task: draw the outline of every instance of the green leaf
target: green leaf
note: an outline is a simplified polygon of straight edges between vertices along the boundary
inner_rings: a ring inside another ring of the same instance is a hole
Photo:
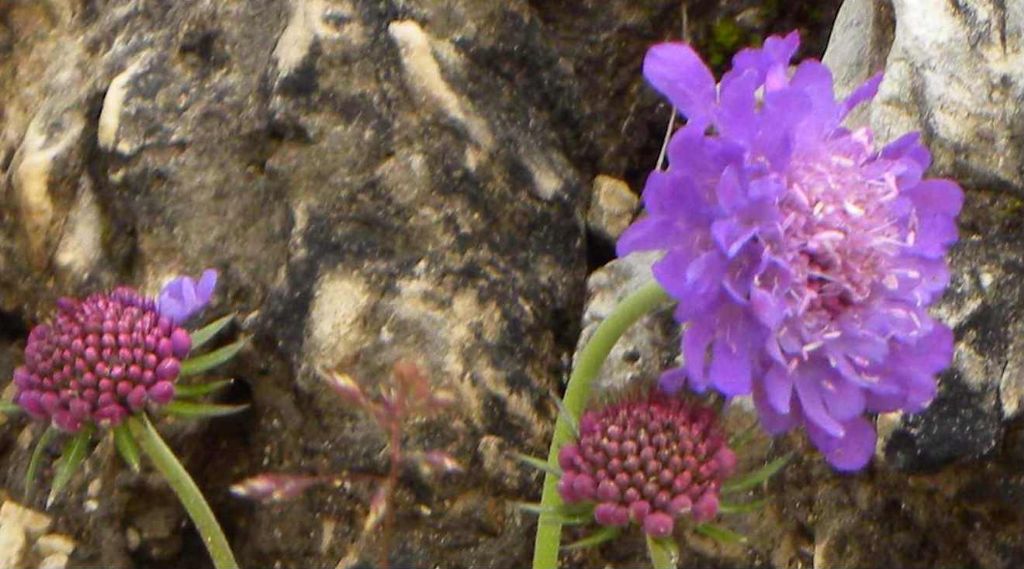
[[[8,401],[0,401],[0,413],[11,415],[18,415],[22,413],[23,409],[18,405],[12,402]]]
[[[748,513],[762,509],[767,504],[767,499],[761,499],[741,504],[737,504],[721,503],[719,506],[719,512],[722,514],[739,514]]]
[[[41,435],[31,456],[29,464],[26,472],[25,483],[25,488],[26,500],[30,500],[34,490],[34,484],[46,449],[58,433],[57,429],[49,425]]]
[[[779,471],[789,460],[791,456],[788,454],[768,463],[760,469],[740,477],[731,480],[725,483],[722,487],[722,494],[734,493],[749,490],[758,486],[766,481]]]
[[[736,544],[746,542],[746,537],[721,526],[707,523],[696,525],[695,530],[699,533],[724,544]]]
[[[562,546],[560,550],[567,551],[576,550],[595,547],[616,538],[621,532],[621,528],[612,526],[607,526],[600,529],[591,535],[572,543]]]
[[[672,538],[656,538],[646,535],[646,541],[648,552],[650,558],[654,569],[676,569],[679,557],[679,546]]]
[[[180,376],[186,376],[200,374],[226,362],[235,356],[242,348],[247,340],[243,339],[203,355],[190,358],[181,363]]]
[[[199,383],[187,385],[179,384],[175,385],[175,398],[194,398],[201,397],[228,387],[233,383],[233,379],[229,379],[203,383]]]
[[[563,475],[561,469],[552,465],[546,461],[535,457],[519,453],[514,453],[514,456],[520,461],[527,465],[560,478]]]
[[[750,442],[758,431],[758,426],[755,422],[755,424],[730,438],[728,444],[729,448],[735,451],[740,450]]]
[[[207,418],[225,416],[235,414],[245,410],[250,406],[246,404],[238,405],[231,405],[200,403],[188,401],[178,401],[176,400],[169,403],[161,408],[161,411],[181,417],[192,418]]]
[[[236,313],[231,313],[221,318],[190,334],[192,344],[190,348],[194,350],[203,346],[230,323],[236,315]]]
[[[513,502],[513,506],[522,511],[536,515],[540,515],[546,513],[558,515],[558,509],[549,507],[542,506],[538,503],[517,502]]]
[[[141,464],[140,451],[137,443],[125,424],[121,424],[113,429],[113,435],[116,447],[122,457],[134,473],[139,473]]]
[[[94,429],[91,424],[82,427],[79,433],[67,442],[58,461],[53,482],[46,506],[48,508],[52,505],[71,479],[86,457],[89,445]]]

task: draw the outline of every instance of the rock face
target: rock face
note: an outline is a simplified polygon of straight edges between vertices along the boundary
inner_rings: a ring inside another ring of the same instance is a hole
[[[7,7],[3,148],[2,309],[32,324],[56,297],[129,281],[154,292],[168,276],[212,266],[221,270],[223,283],[214,311],[240,310],[243,333],[254,335],[253,350],[232,373],[244,381],[253,407],[247,419],[169,435],[214,503],[245,566],[329,566],[350,547],[365,496],[326,491],[280,508],[264,508],[232,500],[225,494],[229,483],[264,470],[323,473],[349,468],[380,469],[383,439],[323,387],[314,370],[338,367],[373,384],[399,357],[418,361],[436,382],[459,394],[459,412],[408,434],[413,441],[428,440],[472,466],[481,436],[493,435],[531,453],[543,445],[562,359],[573,332],[585,264],[582,215],[587,180],[568,162],[544,111],[513,94],[536,86],[496,76],[458,45],[472,32],[495,39],[496,18],[519,18],[524,33],[531,25],[528,14],[487,8],[398,10],[372,3],[280,2],[76,5],[21,3]],[[526,521],[506,510],[505,501],[533,488],[534,475],[480,470],[478,475],[436,488],[414,481],[402,499],[394,559],[403,565],[441,559],[453,566],[466,566],[528,542]],[[81,515],[82,491],[67,501],[65,522],[88,543],[77,553],[82,563],[110,566],[207,563],[194,535],[181,536],[182,513],[158,481],[119,474],[108,447],[99,447],[90,474],[116,493],[101,492],[96,513]],[[469,490],[485,486],[488,524],[478,524],[476,509],[448,509]],[[7,456],[9,488],[23,472],[24,450]],[[513,567],[526,553],[501,562]]]

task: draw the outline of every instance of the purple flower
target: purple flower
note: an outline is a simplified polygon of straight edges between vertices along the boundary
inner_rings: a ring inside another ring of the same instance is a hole
[[[876,151],[869,129],[849,131],[840,124],[854,106],[873,97],[882,78],[876,75],[844,100],[835,100],[831,72],[818,61],[805,60],[790,70],[789,61],[800,43],[796,33],[767,39],[763,48],[742,50],[719,84],[689,45],[674,43],[652,46],[644,62],[644,76],[689,119],[671,139],[668,150],[670,169],[650,173],[643,196],[647,216],[635,222],[617,243],[620,256],[640,249],[666,251],[653,268],[655,278],[679,302],[675,315],[685,328],[681,346],[686,368],[664,373],[661,387],[672,392],[686,385],[700,393],[710,386],[728,397],[753,394],[763,425],[774,434],[804,424],[813,442],[838,470],[859,470],[872,457],[876,432],[864,413],[925,409],[936,393],[935,375],[949,364],[953,349],[952,332],[929,316],[926,309],[944,291],[950,276],[943,256],[957,237],[956,217],[964,200],[961,188],[952,180],[922,179],[931,157],[914,132]]]
[[[717,423],[717,416],[711,409],[692,405],[656,391],[647,397],[622,401],[585,414],[580,420],[580,439],[561,448],[558,461],[563,472],[558,485],[559,492],[566,503],[595,502],[594,519],[604,526],[623,526],[632,522],[641,526],[647,534],[656,537],[666,537],[672,533],[676,518],[688,515],[699,522],[708,521],[718,513],[720,484],[735,470],[736,457],[728,447]]]
[[[217,270],[207,269],[202,274],[198,283],[189,276],[180,276],[173,279],[163,288],[159,294],[157,304],[160,314],[167,317],[175,324],[180,324],[203,309],[210,301],[218,277]]]
[[[104,426],[116,426],[131,414],[168,403],[175,394],[174,384],[180,372],[180,361],[186,357],[191,347],[191,339],[188,333],[157,312],[154,301],[143,297],[130,288],[120,287],[108,294],[95,294],[83,300],[61,299],[58,303],[58,312],[52,322],[38,325],[30,333],[25,350],[25,364],[15,370],[16,402],[32,417],[49,420],[60,430],[73,433],[89,422]]]

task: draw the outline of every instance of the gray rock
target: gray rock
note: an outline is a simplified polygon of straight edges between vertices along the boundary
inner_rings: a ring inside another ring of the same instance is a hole
[[[632,192],[626,182],[604,175],[599,175],[594,179],[591,190],[590,203],[587,212],[587,228],[596,238],[604,242],[606,246],[613,247],[618,238],[631,223],[639,201],[638,196]]]
[[[840,86],[847,88],[879,68],[878,62],[884,59],[886,78],[871,109],[871,123],[880,139],[887,140],[911,130],[921,131],[934,157],[934,171],[952,174],[968,185],[1024,194],[1024,170],[1018,140],[1024,127],[1017,106],[1024,92],[1024,73],[1018,59],[1024,34],[1024,8],[1018,3],[975,0],[937,4],[921,0],[856,0],[846,3],[835,29],[826,60],[837,72]]]
[[[612,349],[594,384],[594,390],[599,394],[607,391],[611,395],[618,391],[652,385],[663,370],[674,365],[678,352],[678,328],[671,316],[671,310],[665,309],[646,315],[628,329]],[[587,282],[588,301],[583,315],[583,326],[574,360],[574,364],[583,347],[589,342],[598,326],[625,297],[652,280],[651,265],[661,255],[657,253],[638,253],[614,260],[591,274]]]

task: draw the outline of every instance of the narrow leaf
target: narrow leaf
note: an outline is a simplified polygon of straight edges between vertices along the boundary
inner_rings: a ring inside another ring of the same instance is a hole
[[[738,451],[751,441],[758,430],[758,425],[755,423],[754,425],[735,435],[729,439],[728,446],[734,451]]]
[[[606,526],[587,537],[572,543],[562,546],[560,550],[567,551],[576,550],[595,547],[616,538],[621,532],[620,528],[612,526]]]
[[[23,412],[22,408],[18,405],[12,402],[8,401],[0,401],[0,413],[11,415],[17,415]]]
[[[160,410],[170,414],[182,417],[191,418],[207,418],[225,416],[238,413],[248,408],[248,404],[236,405],[210,404],[186,401],[171,401]]]
[[[734,544],[746,542],[746,537],[726,528],[714,524],[704,523],[696,526],[695,530],[699,533],[724,544]]]
[[[52,506],[56,499],[65,488],[86,457],[93,430],[92,425],[87,425],[66,444],[58,461],[53,482],[46,506],[48,508]]]
[[[242,348],[245,344],[246,340],[243,339],[203,355],[193,357],[181,362],[180,375],[185,376],[194,375],[205,372],[226,362],[235,356]]]
[[[126,425],[122,424],[113,429],[113,434],[115,445],[120,455],[129,466],[134,473],[140,472],[141,462],[140,450],[135,440],[132,436]]]
[[[196,349],[204,345],[229,324],[234,318],[236,314],[232,313],[216,320],[202,328],[190,334],[192,342],[192,350]]]
[[[770,462],[761,468],[753,472],[729,481],[722,486],[722,493],[726,494],[740,492],[752,489],[763,483],[780,470],[790,460],[790,455],[788,454]]]
[[[761,509],[767,504],[767,499],[761,499],[741,504],[737,504],[721,503],[719,506],[719,513],[724,514],[740,514],[753,512]]]
[[[175,398],[194,398],[201,397],[228,387],[233,383],[232,379],[186,385],[179,384],[175,386]]]
[[[538,503],[514,502],[511,504],[518,509],[525,512],[537,515],[540,515],[546,513],[557,515],[557,508],[547,507],[543,506]]]
[[[646,541],[648,552],[650,558],[654,569],[676,569],[679,557],[679,548],[677,543],[671,538],[655,538],[646,534]]]
[[[545,460],[519,453],[514,453],[514,456],[520,461],[527,465],[560,478],[563,475],[561,469],[552,465]]]
[[[49,425],[41,435],[31,456],[29,464],[26,472],[25,483],[25,488],[26,500],[30,500],[34,490],[34,484],[46,449],[58,433],[57,429]]]

